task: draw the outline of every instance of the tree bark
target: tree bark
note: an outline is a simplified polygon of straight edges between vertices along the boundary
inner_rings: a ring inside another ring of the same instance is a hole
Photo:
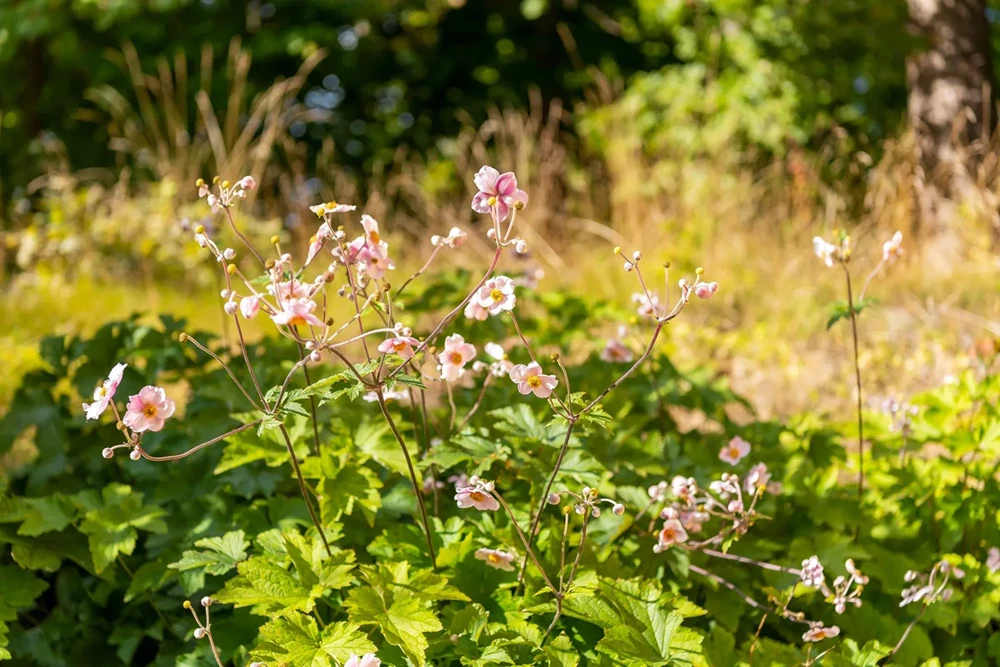
[[[917,164],[915,196],[919,228],[935,240],[934,252],[956,260],[960,247],[958,212],[962,202],[976,195],[976,170],[987,142],[996,125],[990,26],[985,13],[986,0],[907,0],[912,28],[925,42],[924,48],[909,58],[907,65],[909,122],[915,136]]]

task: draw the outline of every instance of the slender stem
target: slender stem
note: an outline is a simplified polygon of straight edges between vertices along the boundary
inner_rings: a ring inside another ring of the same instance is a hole
[[[231,228],[261,264],[263,266],[265,265],[265,261],[250,241],[240,232],[235,223],[229,207],[227,206],[225,209]]]
[[[380,386],[375,391],[378,403],[385,419],[403,452],[416,497],[427,541],[433,570],[437,571],[436,556],[431,529],[422,492],[422,486],[419,482],[409,453],[405,443],[387,407],[383,394],[383,390]]]
[[[891,656],[897,653],[907,638],[910,633],[922,616],[928,607],[928,605],[924,604],[915,618],[909,624],[893,649],[889,654]]]
[[[846,263],[841,263],[844,269],[846,280],[848,303],[852,329],[854,360],[857,394],[858,449],[859,470],[858,491],[859,500],[863,496],[864,480],[863,422],[862,411],[863,402],[862,389],[862,382],[859,357],[859,345],[856,314],[853,301],[851,277]]]
[[[492,377],[492,373],[487,373],[479,395],[477,399],[466,415],[455,430],[455,432],[461,432],[463,428],[467,425],[470,420],[480,407]]]
[[[508,312],[516,332],[522,343],[525,347],[532,361],[537,363],[536,357],[529,343],[523,334],[519,326],[519,324],[513,310]]]
[[[240,426],[230,431],[198,445],[181,454],[165,456],[150,456],[142,447],[137,445],[135,448],[144,459],[154,462],[176,461],[185,458],[198,451],[238,433],[256,426],[263,420],[261,418],[254,421]]]
[[[564,526],[563,535],[561,543],[560,554],[559,588],[561,592],[564,590],[564,578],[565,560],[568,541],[570,515],[567,511],[564,515]]]
[[[399,373],[421,352],[433,343],[444,329],[464,308],[482,286],[489,279],[496,267],[502,252],[502,247],[498,247],[491,263],[483,277],[459,305],[447,314],[437,326],[414,351],[414,356],[404,362],[390,373],[386,380],[390,379]]]
[[[575,577],[581,561],[586,539],[590,516],[591,516],[589,509],[584,515],[580,541],[572,569],[569,577],[566,582],[566,590],[570,588]]]
[[[783,572],[797,576],[801,576],[801,570],[790,568],[737,555],[722,552],[711,549],[700,549],[701,553],[711,556],[757,566],[764,569]]]
[[[314,525],[318,531],[328,556],[332,557],[332,551],[330,547],[321,524],[315,512],[298,462],[292,445],[290,437],[284,424],[280,422],[279,429],[283,436],[290,459],[299,484],[300,490]]]
[[[393,297],[393,300],[398,299],[400,295],[409,284],[427,270],[442,247],[441,245],[435,247],[431,254],[423,266],[415,273],[406,280],[398,289]]]
[[[581,410],[580,414],[584,414],[592,409],[609,393],[616,388],[623,382],[648,358],[652,351],[660,333],[668,320],[661,320],[657,322],[650,340],[642,355],[636,360],[632,366],[628,369],[606,389]]]
[[[187,335],[187,340],[200,350],[214,359],[222,366],[232,380],[237,386],[242,393],[256,410],[261,411],[265,411],[250,395],[236,377],[228,364],[217,355],[205,346],[189,335]]]
[[[317,417],[315,396],[310,394],[309,398],[311,418],[314,436],[315,450],[318,455],[320,451],[320,442]],[[312,384],[308,368],[308,363],[304,363],[303,367],[304,379],[308,387]],[[303,349],[300,344],[299,349],[300,358],[303,354]]]
[[[556,588],[539,562],[528,540],[521,529],[512,511],[506,502],[498,492],[494,489],[493,494],[504,508],[509,516],[515,529],[523,544],[530,559],[539,571],[545,582],[558,600],[562,595],[560,591]]]
[[[225,667],[221,659],[217,648],[214,642],[213,636],[211,632],[207,630],[206,633],[212,652],[218,666],[221,667]]]
[[[758,602],[749,596],[732,583],[720,576],[694,565],[689,565],[689,569],[693,572],[709,578],[724,586],[738,595],[749,605],[754,608],[766,612],[771,612],[770,608]]]
[[[576,422],[576,418],[571,418],[568,422],[566,433],[553,470],[548,479],[538,507],[535,512],[529,531],[528,547],[530,548],[539,530],[541,518],[546,505],[553,485],[567,452],[572,435]],[[523,580],[524,575],[526,568],[526,562],[523,563],[518,577],[519,583],[519,588]]]

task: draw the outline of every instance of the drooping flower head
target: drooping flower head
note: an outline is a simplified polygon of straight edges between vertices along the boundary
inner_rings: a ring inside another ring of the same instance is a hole
[[[381,659],[377,658],[375,653],[367,653],[360,657],[355,653],[351,653],[349,659],[344,663],[344,667],[380,667],[381,663]]]
[[[498,501],[492,494],[494,487],[493,482],[485,481],[474,475],[469,480],[470,486],[458,489],[455,498],[460,509],[473,508],[484,511],[497,511],[500,506]]]
[[[155,386],[149,385],[140,390],[138,394],[130,396],[126,413],[122,420],[126,426],[138,433],[147,431],[158,432],[163,428],[166,419],[173,415],[176,403],[167,397],[163,389]]]
[[[491,567],[509,572],[515,570],[513,564],[516,559],[516,554],[505,552],[507,551],[481,548],[475,552],[476,559],[483,561]]]
[[[352,205],[339,204],[335,201],[332,201],[311,206],[308,208],[319,217],[337,213],[348,212],[356,210],[356,206]]]
[[[443,237],[439,235],[433,235],[431,238],[431,244],[436,247],[440,246],[454,249],[460,247],[466,240],[467,234],[458,227],[452,227],[447,237]]]
[[[743,487],[748,494],[755,495],[760,492],[766,490],[771,477],[766,465],[762,462],[754,465],[747,474]]]
[[[479,290],[476,297],[481,307],[487,310],[491,315],[496,315],[504,311],[511,311],[515,307],[516,297],[514,293],[515,286],[513,281],[507,276],[497,276],[488,280]]]
[[[809,642],[818,642],[828,638],[839,636],[840,630],[838,626],[824,627],[822,622],[810,623],[810,629],[803,634],[803,640]]]
[[[98,419],[109,406],[123,377],[123,373],[127,365],[119,363],[114,366],[110,372],[107,379],[102,384],[95,388],[93,396],[94,402],[89,404],[84,403],[83,408],[86,412],[87,420]]]
[[[474,296],[467,304],[464,310],[464,316],[468,319],[474,319],[480,321],[485,321],[489,316],[489,311],[480,305],[477,296]]]
[[[728,464],[734,466],[738,464],[751,450],[750,444],[740,437],[736,436],[725,446],[720,450],[719,459]]]
[[[260,307],[260,298],[254,295],[255,296],[244,297],[239,304],[239,310],[245,319],[251,319],[255,317],[259,311]]]
[[[518,189],[516,177],[512,171],[501,174],[491,166],[483,166],[474,177],[474,182],[479,190],[472,200],[472,209],[481,214],[491,214],[499,222],[505,221],[510,214],[512,208],[523,209],[528,201],[528,195],[522,190]]]
[[[438,356],[441,378],[448,382],[456,382],[464,373],[466,364],[476,357],[476,349],[472,344],[466,343],[461,335],[454,334],[446,338],[444,349]]]
[[[557,378],[553,375],[544,375],[538,362],[532,362],[528,365],[518,364],[510,369],[510,377],[517,385],[520,394],[525,395],[531,393],[540,398],[547,398],[551,395],[553,390],[558,384]]]
[[[699,281],[694,285],[693,290],[696,296],[702,299],[709,299],[716,293],[719,287],[718,282],[703,282]]]
[[[495,360],[495,361],[488,366],[491,374],[496,377],[502,377],[509,374],[514,365],[507,357],[503,347],[496,343],[491,342],[484,345],[484,351]]]

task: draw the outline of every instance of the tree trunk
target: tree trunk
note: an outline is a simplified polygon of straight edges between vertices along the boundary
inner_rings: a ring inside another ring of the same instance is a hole
[[[907,71],[909,91],[908,110],[909,122],[916,139],[917,171],[915,198],[919,225],[927,235],[935,238],[934,251],[945,259],[956,260],[960,247],[957,213],[962,202],[976,195],[976,170],[981,158],[981,152],[996,125],[994,106],[992,51],[989,25],[985,12],[986,0],[907,0],[912,27],[925,42],[923,49],[908,60]]]

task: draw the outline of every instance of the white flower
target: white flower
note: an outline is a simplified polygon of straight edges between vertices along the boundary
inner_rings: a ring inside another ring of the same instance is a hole
[[[813,555],[802,562],[800,578],[801,582],[806,586],[812,588],[819,588],[823,585],[824,579],[824,569],[817,556]]]
[[[729,443],[720,450],[719,457],[720,460],[733,466],[737,465],[744,457],[748,455],[751,449],[750,444],[739,436],[734,436]]]

